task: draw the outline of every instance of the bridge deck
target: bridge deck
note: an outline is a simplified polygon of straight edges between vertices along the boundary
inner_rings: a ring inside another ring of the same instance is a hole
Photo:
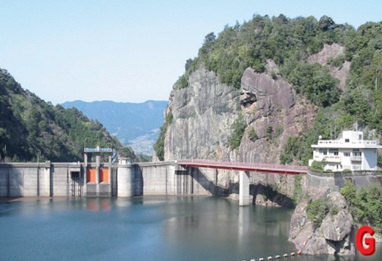
[[[254,163],[238,162],[228,162],[205,160],[178,160],[176,163],[179,165],[191,167],[212,168],[218,169],[237,170],[246,171],[251,172],[251,171],[271,173],[274,174],[287,174],[291,175],[306,174],[308,169],[307,167],[303,166],[286,165],[272,164]]]

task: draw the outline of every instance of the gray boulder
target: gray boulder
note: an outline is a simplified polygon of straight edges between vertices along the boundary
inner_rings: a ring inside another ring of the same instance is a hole
[[[313,223],[307,217],[306,211],[308,204],[307,202],[300,203],[296,208],[292,216],[291,220],[289,240],[293,242],[297,248],[304,254],[313,255],[327,254],[340,255],[354,255],[355,253],[354,242],[351,241],[351,235],[353,227],[353,219],[350,213],[348,212],[346,202],[342,195],[338,192],[333,192],[327,195],[327,198],[332,210],[323,220],[319,227],[314,227]]]

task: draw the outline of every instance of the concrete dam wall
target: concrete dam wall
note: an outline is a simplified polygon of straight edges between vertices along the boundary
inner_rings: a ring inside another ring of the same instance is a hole
[[[175,161],[142,163],[131,163],[122,161],[118,164],[94,162],[88,163],[53,163],[48,161],[44,163],[0,163],[0,197],[61,197],[79,197],[83,196],[94,197],[122,197],[145,196],[171,196],[184,195],[229,197],[235,200],[239,200],[239,191],[240,175],[239,171],[227,170],[220,170],[209,168],[195,168],[179,166]],[[294,177],[289,175],[280,175],[251,172],[246,174],[248,176],[247,193],[249,203],[264,204],[271,204],[265,196],[271,187],[278,188],[278,192],[290,197],[294,189]]]
[[[213,169],[205,169],[203,172],[203,178],[200,178],[196,173],[202,173],[196,169],[190,168],[183,168],[175,164],[175,162],[159,162],[155,163],[145,163],[121,165],[118,166],[117,192],[117,196],[127,197],[131,196],[156,195],[211,195],[213,194],[210,188],[215,179],[216,173]]]
[[[42,196],[46,197],[53,196],[64,196],[75,195],[80,189],[78,180],[81,169],[81,164],[71,163],[53,163],[48,162],[44,163],[14,163],[10,164],[4,163],[0,164],[0,197],[33,197]]]
[[[111,197],[151,196],[158,195],[166,196],[187,195],[208,196],[212,195],[231,198],[238,200],[240,179],[239,171],[227,170],[220,170],[209,168],[195,168],[179,166],[175,161],[140,163],[121,162],[116,164],[96,162],[86,163],[53,163],[48,161],[43,163],[0,163],[0,197],[66,197],[70,196]],[[249,172],[248,176],[250,201],[257,204],[271,204],[266,200],[279,194],[276,198],[284,195],[283,201],[291,197],[295,188],[293,175],[281,175],[253,172]],[[365,186],[372,183],[382,185],[382,175],[354,174],[348,176],[336,173],[326,176],[321,173],[309,171],[307,178],[307,185],[312,189],[328,189],[336,192],[343,186],[346,179],[350,180],[358,186]],[[290,202],[276,202],[279,205],[290,205]]]
[[[43,163],[0,163],[0,197],[23,197],[96,196],[113,196],[122,197],[160,195],[213,195],[223,190],[219,188],[218,171],[213,169],[204,169],[186,168],[176,165],[174,161],[150,163],[128,163],[124,164],[92,163],[53,163],[48,161]]]

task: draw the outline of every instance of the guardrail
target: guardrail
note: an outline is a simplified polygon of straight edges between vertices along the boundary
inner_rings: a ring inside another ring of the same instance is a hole
[[[340,140],[319,140],[318,143],[318,145],[329,145],[327,144],[334,145],[354,145],[378,145],[379,143],[378,141],[374,140],[362,140],[347,142]]]
[[[364,176],[382,176],[382,170],[374,170],[376,171],[370,170],[353,171],[335,172],[320,172],[315,170],[309,169],[307,173],[315,176],[326,177],[345,177]]]

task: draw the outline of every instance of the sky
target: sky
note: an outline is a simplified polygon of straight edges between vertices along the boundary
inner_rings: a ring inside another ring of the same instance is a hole
[[[118,102],[143,102],[147,100],[168,100],[173,85],[184,72],[184,66],[187,59],[196,57],[206,35],[213,31],[217,36],[226,26],[251,20],[254,14],[276,16],[283,14],[290,18],[313,16],[318,19],[325,14],[330,17],[337,23],[348,23],[356,28],[368,21],[378,22],[382,20],[382,1],[378,0],[265,0],[195,0],[191,1],[181,0],[63,0],[0,0],[0,68],[7,70],[22,86],[46,101],[55,104],[76,100],[90,101],[107,100]]]

